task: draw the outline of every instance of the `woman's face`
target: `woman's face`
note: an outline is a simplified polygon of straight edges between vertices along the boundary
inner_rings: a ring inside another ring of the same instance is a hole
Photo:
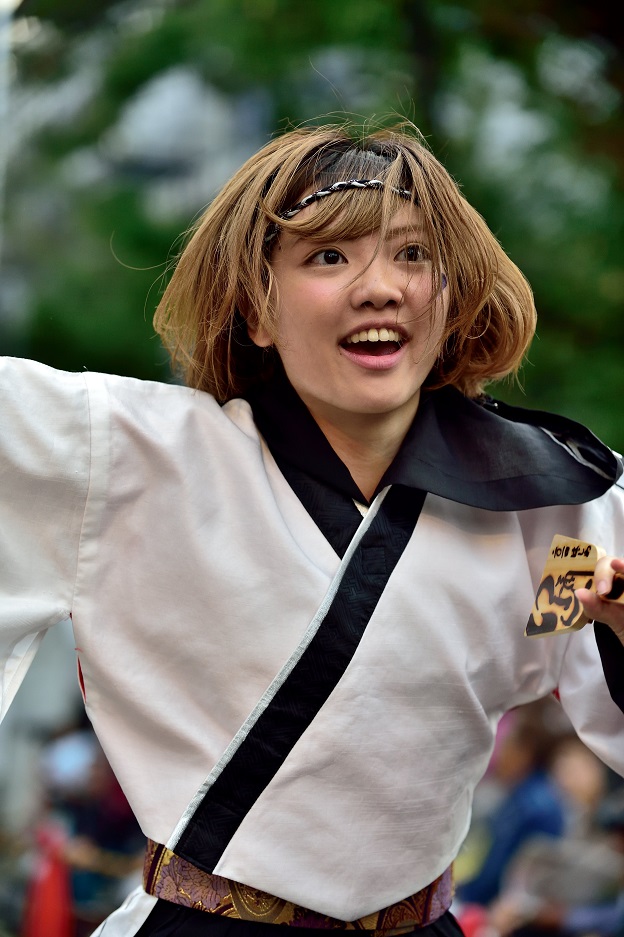
[[[441,290],[432,306],[432,269],[417,207],[408,203],[396,213],[376,254],[378,238],[377,232],[351,240],[312,241],[282,231],[271,260],[274,277],[278,327],[276,347],[290,382],[318,421],[348,428],[349,424],[361,426],[362,418],[401,420],[408,427],[417,409],[421,387],[439,353],[448,306],[444,277]],[[250,328],[251,339],[262,348],[271,344],[271,338],[263,327]],[[314,211],[313,205],[303,211]]]

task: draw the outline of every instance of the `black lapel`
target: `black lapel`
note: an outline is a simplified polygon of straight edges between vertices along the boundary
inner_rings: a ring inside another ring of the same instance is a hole
[[[322,483],[302,470],[287,462],[278,455],[276,460],[280,470],[297,496],[338,556],[343,557],[362,520],[362,516],[351,497]]]
[[[175,847],[176,853],[208,872],[212,872],[243,819],[277,772],[296,743],[306,730],[339,682],[351,660],[386,584],[412,534],[425,498],[425,492],[396,486],[388,492],[370,526],[358,544],[324,620],[300,659],[199,804]]]
[[[584,426],[572,420],[546,412],[515,407],[485,396],[475,401],[449,386],[433,391],[424,390],[416,416],[394,460],[376,490],[398,484],[421,489],[459,503],[495,511],[526,510],[550,505],[584,503],[602,495],[622,474],[621,460]],[[359,501],[365,500],[350,474],[283,373],[248,396],[256,424],[281,469],[283,460],[333,489]]]
[[[571,420],[548,413],[515,407],[487,398],[479,402],[469,399],[451,386],[424,394],[415,419],[396,458],[380,482],[382,486],[399,481],[463,504],[495,511],[518,511],[558,504],[580,504],[597,498],[609,489],[622,473],[622,465],[617,456],[585,427]]]

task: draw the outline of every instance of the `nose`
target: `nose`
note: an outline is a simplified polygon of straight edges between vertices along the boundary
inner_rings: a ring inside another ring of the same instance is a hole
[[[385,257],[377,256],[367,265],[353,282],[351,288],[351,301],[354,308],[366,310],[398,309],[403,301],[405,285],[405,278],[393,263]]]

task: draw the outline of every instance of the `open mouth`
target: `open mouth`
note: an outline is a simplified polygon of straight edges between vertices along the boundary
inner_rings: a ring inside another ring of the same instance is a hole
[[[378,356],[390,355],[396,352],[404,342],[403,336],[396,330],[384,328],[378,329],[373,328],[353,333],[340,344],[346,349],[355,354]]]

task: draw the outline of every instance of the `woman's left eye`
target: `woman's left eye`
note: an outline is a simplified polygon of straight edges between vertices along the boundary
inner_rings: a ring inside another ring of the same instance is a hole
[[[404,261],[412,263],[424,262],[430,260],[430,254],[425,246],[418,244],[412,244],[405,247],[397,254],[395,259],[398,261]]]
[[[313,255],[308,262],[316,265],[331,266],[340,264],[346,261],[343,255],[338,251],[334,249],[325,249]]]

